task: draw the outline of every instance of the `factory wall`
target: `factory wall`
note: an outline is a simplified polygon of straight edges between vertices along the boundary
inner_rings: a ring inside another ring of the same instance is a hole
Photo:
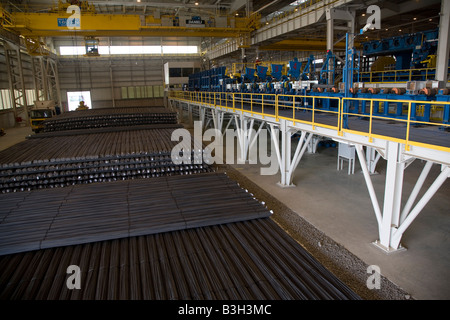
[[[103,55],[99,57],[69,56],[60,56],[58,66],[61,97],[63,106],[67,104],[67,91],[80,91],[91,90],[92,108],[102,108],[116,106],[134,106],[143,104],[152,105],[163,105],[162,90],[164,83],[164,63],[169,62],[183,62],[200,61],[200,54],[183,55],[181,54],[169,55],[156,54],[146,55],[133,54],[131,55]],[[131,48],[135,46],[199,46],[199,40],[181,40],[169,37],[163,38],[122,37],[106,38],[99,37],[99,46],[109,46],[114,47],[121,46]],[[67,38],[54,38],[53,45],[58,53],[60,47],[75,46],[84,46],[84,40],[80,38],[73,39]]]

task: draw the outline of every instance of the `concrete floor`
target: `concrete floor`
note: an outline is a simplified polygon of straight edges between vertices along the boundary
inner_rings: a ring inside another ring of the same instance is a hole
[[[5,129],[6,135],[2,136],[0,136],[0,151],[6,149],[11,146],[17,143],[25,140],[28,135],[34,134],[31,129],[32,128],[28,126],[26,127],[20,127]]]
[[[406,250],[387,254],[372,243],[379,239],[376,218],[357,155],[354,175],[348,175],[348,165],[345,161],[343,170],[337,171],[337,148],[319,147],[314,154],[306,152],[294,173],[293,188],[282,188],[276,184],[280,181],[280,174],[265,176],[260,174],[261,166],[257,164],[231,165],[250,180],[333,240],[348,250],[368,265],[376,265],[380,267],[380,273],[415,299],[426,300],[450,300],[450,277],[447,273],[450,269],[450,220],[448,215],[450,206],[450,179],[446,181],[403,235],[401,244]],[[420,160],[416,160],[405,170],[402,199],[402,208],[406,202],[425,164]],[[377,174],[370,176],[382,210],[383,204],[386,175],[386,160],[380,158],[376,168]],[[433,165],[428,177],[415,203],[419,200],[440,173],[441,165]],[[181,118],[187,128],[191,127],[186,109]],[[293,139],[292,152],[297,148]],[[194,114],[194,120],[198,119]]]
[[[450,181],[447,180],[405,233],[401,243],[408,250],[387,255],[371,243],[379,238],[375,216],[359,163],[356,160],[355,175],[347,175],[347,163],[341,171],[337,171],[337,148],[319,147],[316,154],[305,154],[295,172],[293,188],[282,188],[277,185],[281,175],[265,176],[260,175],[260,166],[247,164],[243,165],[232,165],[241,173],[335,241],[368,264],[379,266],[382,274],[416,299],[450,299],[450,278],[448,274],[450,267],[450,243],[448,239],[450,232],[450,220],[448,215],[450,204]],[[0,151],[23,140],[32,133],[30,127],[6,129],[7,135],[0,137]],[[403,202],[407,199],[424,164],[417,160],[405,170]],[[377,174],[371,177],[382,208],[386,167],[386,163],[382,158],[377,165]],[[434,165],[421,193],[431,184],[440,171],[440,166]]]
[[[282,188],[277,185],[281,175],[267,176],[260,175],[260,165],[233,165],[241,173],[335,241],[369,265],[379,265],[382,274],[416,299],[450,299],[450,278],[447,273],[450,268],[450,242],[448,238],[450,231],[450,220],[448,215],[450,204],[450,183],[448,179],[404,234],[401,243],[408,250],[387,254],[373,244],[378,238],[378,230],[375,215],[358,159],[356,163],[354,175],[347,175],[347,163],[341,171],[337,171],[337,148],[319,147],[316,154],[305,154],[295,172],[293,188]],[[404,186],[402,200],[405,203],[425,163],[417,160],[405,170]],[[382,209],[386,169],[386,160],[380,159],[377,168],[378,174],[371,176]],[[434,165],[419,197],[423,194],[440,172],[440,166]]]

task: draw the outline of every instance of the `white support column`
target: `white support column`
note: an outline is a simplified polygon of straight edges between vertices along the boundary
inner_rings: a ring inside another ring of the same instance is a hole
[[[379,231],[379,239],[373,243],[387,253],[395,252],[406,249],[400,245],[401,237],[405,231],[440,187],[450,175],[450,166],[444,166],[442,172],[416,205],[412,211],[411,209],[432,166],[432,162],[428,161],[425,166],[419,178],[404,207],[403,211],[401,211],[401,201],[403,186],[403,180],[405,169],[415,158],[409,158],[403,154],[403,150],[404,146],[395,142],[387,142],[386,149],[387,168],[385,186],[383,212],[381,212],[379,204],[371,179],[366,159],[362,145],[355,145],[358,156],[375,213],[377,219]]]
[[[403,234],[410,225],[419,214],[425,206],[431,199],[438,190],[447,179],[450,178],[450,167],[446,166],[430,187],[425,193],[421,199],[414,208],[407,216],[403,222],[398,228],[394,228],[392,235],[391,244],[390,244],[392,248],[397,249],[400,245],[400,241]]]
[[[224,112],[219,110],[211,109],[212,116],[213,120],[214,128],[222,132],[223,122]]]
[[[281,174],[283,176],[284,169],[283,164],[284,166],[284,162],[282,160],[282,156],[280,151],[279,140],[279,134],[280,130],[273,124],[271,123],[269,124],[270,128],[270,133],[275,149],[275,151],[277,158]],[[284,120],[279,120],[282,121]]]
[[[314,134],[303,131],[299,140],[294,156],[291,159],[291,139],[293,131],[291,130],[298,131],[293,129],[288,128],[286,120],[280,119],[280,129],[276,129],[274,124],[270,124],[270,130],[280,168],[281,178],[278,185],[282,187],[294,187],[293,180],[294,172],[305,152]],[[281,132],[281,149],[279,142],[279,132]]]
[[[192,110],[193,108],[191,104],[189,103],[187,103],[188,118],[189,124],[193,124],[193,110]]]
[[[443,87],[447,81],[448,77],[448,64],[450,49],[450,1],[446,0],[442,0],[441,3],[440,19],[439,34],[439,39],[437,53],[436,76],[436,80],[443,82]]]
[[[290,186],[288,178],[288,171],[290,167],[291,163],[291,133],[288,128],[286,120],[280,119],[281,143],[281,157],[282,167],[280,164],[281,179],[280,186],[285,187]]]
[[[307,132],[303,131],[300,138],[294,155],[289,168],[287,180],[289,181],[289,186],[294,186],[293,181],[293,174],[304,154],[310,142],[313,137],[313,135],[311,132],[307,137]]]
[[[413,190],[410,195],[409,199],[405,205],[403,210],[400,216],[400,223],[403,223],[406,217],[409,213],[427,177],[430,171],[433,164],[433,162],[429,161],[427,161],[419,177]]]
[[[258,129],[258,130],[255,135],[251,140],[250,138],[249,150],[251,150],[251,149],[256,142],[260,132],[261,132],[262,129],[265,123],[265,121],[261,121],[261,123]]]
[[[360,145],[356,144],[355,146],[363,173],[365,179],[366,185],[368,189],[370,198],[374,209],[379,229],[380,230],[382,222],[382,215],[378,200],[371,180],[370,175],[365,158],[363,147],[364,146]]]
[[[206,112],[205,108],[203,108],[199,105],[199,116],[201,123],[202,127],[202,131],[204,129],[206,125],[205,122],[206,116]]]
[[[370,147],[366,147],[366,160],[368,168],[370,174],[375,174],[376,172],[376,166],[380,158],[381,158],[381,154],[376,152],[378,151],[374,148]]]
[[[227,124],[222,134],[223,137],[225,135],[227,130],[230,126],[234,119],[234,118],[232,115],[229,119]]]
[[[405,164],[399,160],[401,154],[400,147],[401,147],[399,143],[389,141],[387,144],[386,157],[387,155],[387,166],[384,201],[382,221],[380,232],[380,239],[379,244],[388,251],[391,247],[391,242],[392,228],[398,227],[400,219],[400,214],[401,196],[403,185],[403,176]]]
[[[327,47],[326,49],[332,52],[334,51],[334,20],[333,13],[332,15],[330,9],[327,9],[326,15],[327,23],[327,28],[326,39]],[[333,76],[332,72],[329,72],[328,77],[329,84],[333,83],[332,82]],[[328,69],[331,70],[332,66],[333,68],[334,66],[329,65]]]
[[[217,129],[218,125],[217,117],[217,113],[215,109],[211,109],[211,111],[213,122],[214,129]]]
[[[233,115],[236,123],[237,134],[239,145],[239,150],[240,152],[238,157],[238,161],[245,163],[249,158],[249,150],[252,138],[253,138],[253,131],[254,119],[250,119],[244,116]]]

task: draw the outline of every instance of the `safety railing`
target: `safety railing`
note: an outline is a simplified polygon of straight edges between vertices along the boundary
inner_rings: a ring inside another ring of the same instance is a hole
[[[446,146],[437,143],[431,141],[438,138],[439,128],[443,131],[450,129],[449,117],[450,111],[450,102],[381,99],[351,98],[342,98],[342,110],[340,114],[342,126],[340,130],[344,133],[346,132],[358,135],[367,136],[370,143],[375,138],[403,143],[408,152],[411,146],[419,146],[442,151],[450,152],[450,147]],[[432,108],[442,108],[443,115],[441,121],[431,121],[430,116]],[[415,130],[424,125],[428,126],[431,130],[417,132],[419,131]],[[450,135],[442,137],[449,142]]]
[[[219,92],[193,92],[181,91],[169,93],[171,98],[197,103],[207,104],[211,107],[225,109],[230,112],[245,114],[251,116],[259,115],[262,119],[269,118],[268,120],[277,122],[282,119],[292,122],[294,126],[298,124],[308,124],[313,131],[318,127],[335,130],[337,136],[342,136],[346,133],[354,134],[367,137],[369,143],[376,139],[380,139],[402,143],[408,151],[411,146],[418,146],[441,151],[450,152],[450,133],[444,132],[450,130],[450,102],[408,100],[330,97],[255,93]],[[432,110],[442,113],[439,117],[431,117]],[[418,129],[426,125],[427,129]]]
[[[338,131],[339,133],[340,127],[340,121],[341,99],[337,97],[309,96],[297,95],[284,95],[280,94],[278,97],[278,118],[284,119],[293,122],[294,126],[296,123],[311,124],[313,131],[317,125],[318,126]]]
[[[435,68],[422,68],[420,69],[391,70],[382,71],[360,72],[359,75],[361,82],[384,83],[402,83],[410,81],[418,81],[435,80],[436,70]]]

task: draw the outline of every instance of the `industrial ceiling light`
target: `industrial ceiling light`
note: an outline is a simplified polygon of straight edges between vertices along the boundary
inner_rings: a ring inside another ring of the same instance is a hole
[[[198,6],[200,4],[197,2],[195,2],[195,5]]]

